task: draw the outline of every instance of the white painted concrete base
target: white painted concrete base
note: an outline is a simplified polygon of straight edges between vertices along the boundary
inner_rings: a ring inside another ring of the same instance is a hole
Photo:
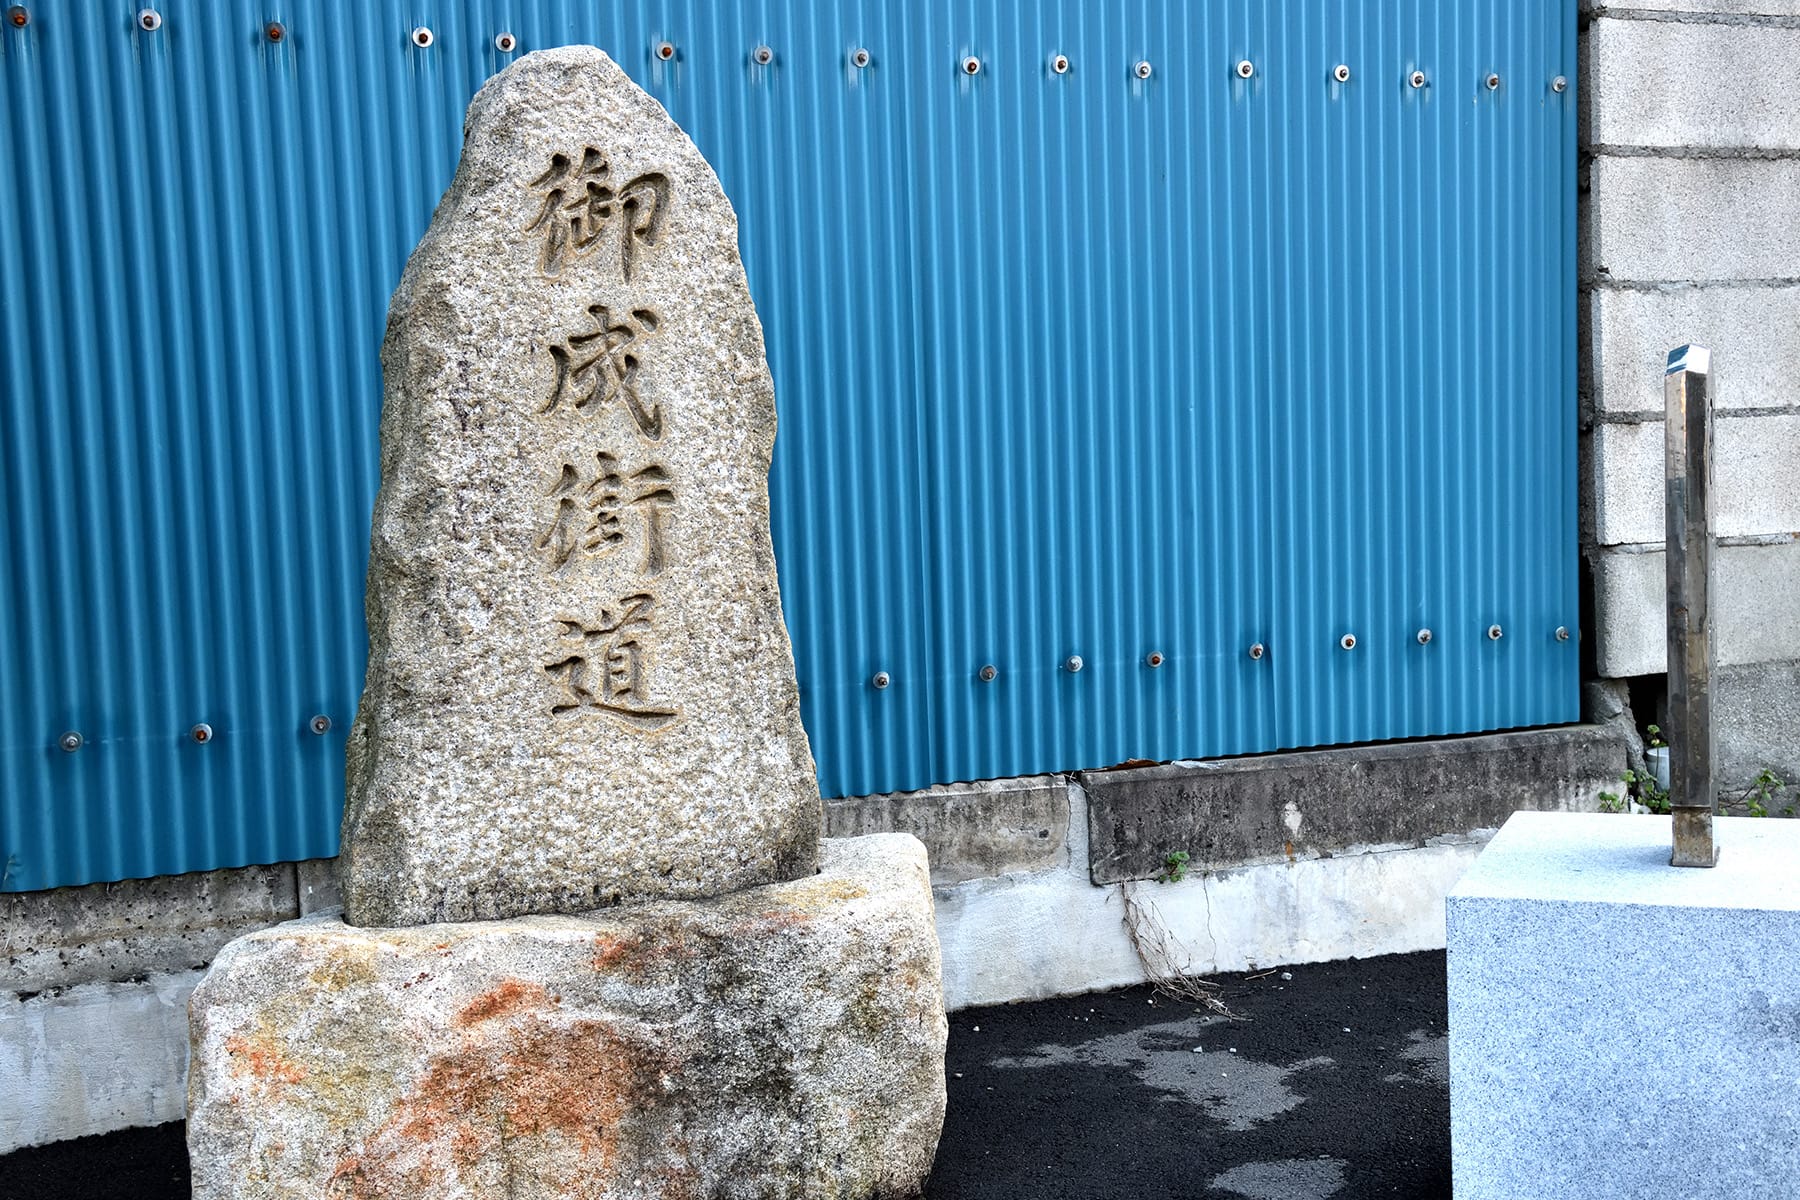
[[[1168,884],[1145,883],[1096,887],[1089,881],[1085,797],[1079,787],[1070,787],[1069,864],[1061,869],[971,881],[935,892],[947,1009],[1029,1000],[1139,984],[1147,979],[1126,932],[1121,886],[1133,886],[1135,902],[1152,913],[1188,954],[1183,970],[1200,975],[1282,965],[1444,948],[1444,896],[1473,862],[1493,830],[1421,847],[1374,847],[1329,858],[1248,867]]]
[[[0,1153],[37,1144],[181,1119],[186,1104],[187,1000],[203,971],[155,975],[141,982],[85,984],[20,1000],[0,993]]]
[[[1477,857],[1479,841],[1256,867],[1166,885],[1137,884],[1134,898],[1141,907],[1151,910],[1189,954],[1182,970],[1197,975],[1444,948],[1443,897]],[[939,893],[937,918],[943,950],[946,1005],[949,1009],[1074,994],[1142,983],[1147,979],[1126,934],[1120,884],[1100,889],[1070,872],[978,881]]]
[[[1202,974],[1444,947],[1444,896],[1471,864],[1487,838],[1474,835],[1422,848],[1376,848],[1325,858],[1243,868],[1172,884],[1136,883],[1136,901],[1164,925],[1189,956],[1184,969]],[[0,1151],[182,1118],[185,1109],[188,996],[202,973],[157,974],[142,982],[83,985],[14,1002],[0,993]],[[1055,869],[974,880],[935,890],[947,1008],[1021,1001],[1142,983],[1146,977],[1127,937],[1120,886],[1097,887],[1089,883],[1086,796],[1069,784],[1068,860]]]

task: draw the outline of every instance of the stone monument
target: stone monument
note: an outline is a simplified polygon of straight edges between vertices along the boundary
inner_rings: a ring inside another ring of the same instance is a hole
[[[383,356],[386,392],[368,588],[369,669],[349,752],[342,872],[347,908],[242,937],[224,949],[193,998],[188,1132],[196,1197],[897,1197],[917,1195],[929,1171],[944,1111],[942,987],[925,850],[905,834],[820,842],[820,806],[781,612],[767,513],[775,402],[729,204],[706,161],[666,113],[598,49],[576,47],[527,55],[488,83],[469,106],[461,164],[394,296]]]
[[[462,164],[394,294],[383,355],[382,479],[373,521],[367,611],[371,649],[366,688],[351,738],[342,873],[348,918],[360,925],[397,925],[584,910],[638,897],[700,898],[813,873],[821,812],[777,589],[766,496],[775,407],[758,321],[738,254],[735,215],[709,165],[657,102],[592,52],[527,56],[480,92],[469,109]]]

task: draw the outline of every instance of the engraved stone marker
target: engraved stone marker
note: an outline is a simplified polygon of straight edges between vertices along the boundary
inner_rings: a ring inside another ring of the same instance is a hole
[[[470,107],[461,166],[395,296],[384,354],[387,391],[369,584],[370,674],[350,747],[343,873],[348,905],[237,939],[221,951],[190,1002],[189,1139],[195,1200],[291,1200],[295,1197],[569,1200],[805,1195],[884,1200],[921,1193],[945,1114],[942,972],[925,847],[907,834],[818,841],[821,815],[776,588],[765,492],[775,415],[758,324],[737,254],[735,219],[710,170],[676,125],[597,48],[575,47],[524,56],[485,86]]]
[[[766,493],[776,414],[760,329],[738,253],[735,215],[709,165],[665,111],[598,50],[570,48],[530,55],[487,84],[469,108],[460,168],[394,294],[383,356],[382,472],[368,574],[368,679],[350,745],[342,869],[349,921],[384,926],[582,911],[636,898],[700,898],[811,874],[816,863],[821,812],[777,590]]]

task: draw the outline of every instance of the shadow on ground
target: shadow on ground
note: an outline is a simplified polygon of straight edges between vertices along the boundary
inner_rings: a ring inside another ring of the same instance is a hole
[[[951,1016],[948,1061],[949,1113],[928,1195],[933,1200],[1078,1200],[1118,1196],[1141,1200],[1354,1200],[1365,1197],[1446,1197],[1450,1194],[1444,955],[1426,953],[1223,976],[1223,999],[1246,1020],[1228,1021],[1141,988],[1070,999],[957,1012]],[[176,1124],[60,1143],[0,1157],[0,1200],[174,1200],[189,1194],[182,1125]]]

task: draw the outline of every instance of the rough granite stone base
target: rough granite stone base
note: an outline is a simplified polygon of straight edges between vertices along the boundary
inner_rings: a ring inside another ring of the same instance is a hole
[[[947,1030],[925,849],[908,834],[824,841],[819,874],[700,902],[662,901],[590,914],[388,929],[353,928],[331,913],[244,936],[226,947],[193,997],[188,1135],[196,1200],[389,1197],[641,1200],[699,1197],[908,1197],[918,1195],[932,1163],[946,1105],[943,1060]]]
[[[1715,823],[1721,858],[1715,869],[1671,868],[1668,817],[1520,812],[1511,818],[1447,899],[1453,1170],[1457,1198],[1712,1198],[1793,1195],[1800,1169],[1800,820],[1721,818]]]

